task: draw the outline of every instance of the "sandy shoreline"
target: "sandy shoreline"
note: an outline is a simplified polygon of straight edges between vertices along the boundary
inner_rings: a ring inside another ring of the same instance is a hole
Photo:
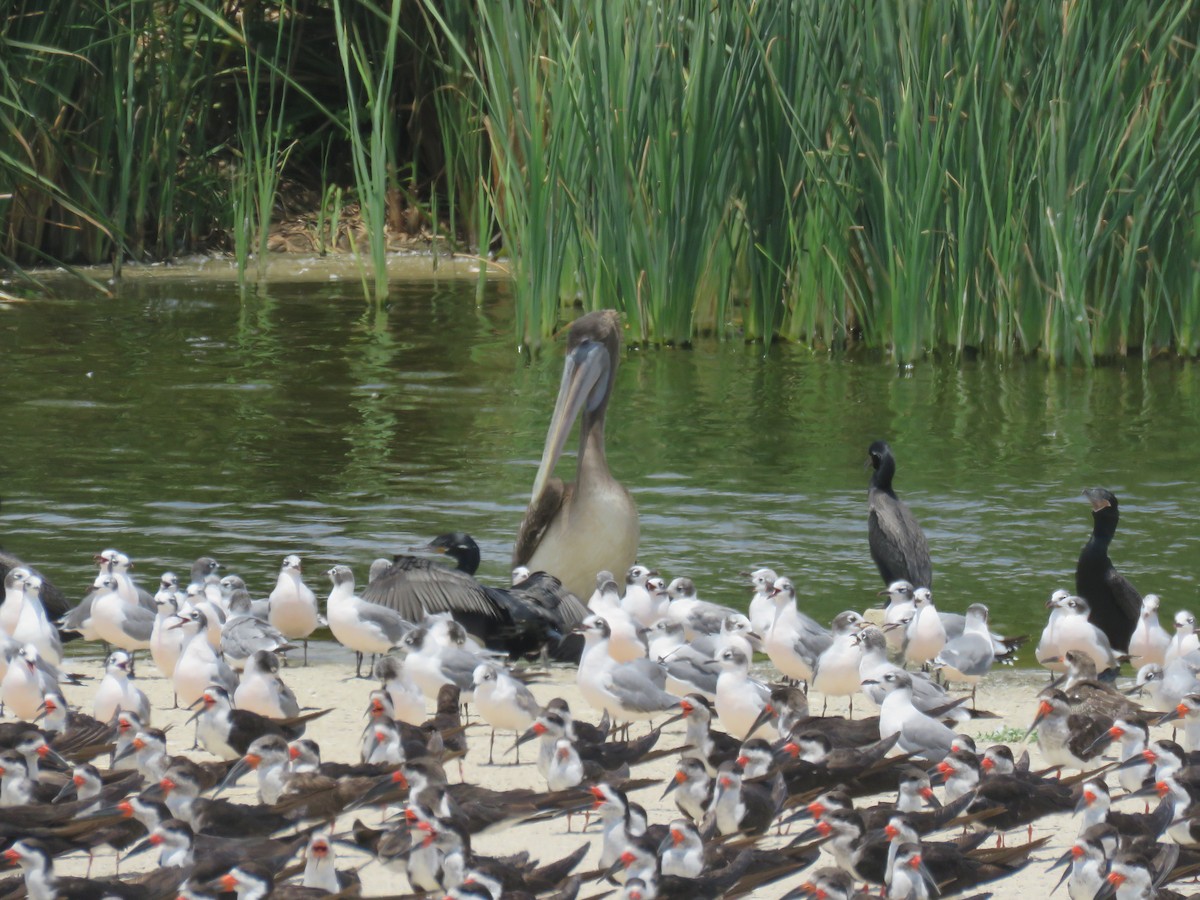
[[[376,683],[353,678],[353,654],[335,648],[306,668],[295,664],[281,672],[303,705],[331,709],[329,714],[309,724],[307,735],[320,743],[325,760],[356,761],[368,694]],[[998,719],[972,719],[961,730],[977,738],[1006,729],[1027,729],[1036,711],[1035,695],[1047,682],[1046,674],[1039,671],[1005,670],[992,673],[979,691],[978,706],[998,714]],[[595,867],[601,837],[594,827],[584,836],[566,832],[565,817],[548,821],[516,825],[473,838],[473,850],[482,854],[501,855],[527,849],[546,863],[575,850],[581,840],[589,840],[592,846],[580,870]],[[482,723],[468,732],[470,749],[464,764],[465,780],[498,789],[525,787],[544,789],[544,782],[533,763],[534,751],[522,755],[521,765],[503,762],[502,750],[512,746],[512,736],[497,736],[497,765],[487,765],[489,729]],[[1048,845],[1036,853],[1032,865],[996,885],[996,896],[1014,896],[1026,889],[1049,891],[1057,881],[1058,871],[1047,873],[1048,866],[1069,847],[1077,829],[1070,816],[1045,817],[1034,825],[1034,837],[1050,836]],[[170,727],[170,751],[180,753],[191,743],[192,729],[182,725],[190,713],[172,709],[169,685],[146,659],[137,682],[152,701],[155,727]],[[338,846],[338,868],[359,868],[365,896],[408,892],[407,879],[384,868],[365,853]],[[634,777],[654,777],[663,781],[631,796],[648,810],[651,821],[664,823],[679,815],[670,796],[661,801],[662,786],[674,770],[674,756],[634,768]],[[579,717],[593,722],[599,717],[585,706],[574,684],[574,669],[552,669],[546,678],[530,686],[540,703],[558,695],[567,699]],[[88,685],[66,688],[68,701],[90,712],[92,694],[103,672],[98,659],[71,659],[68,668],[96,677]],[[766,898],[780,897],[803,879],[793,876],[754,894]],[[114,870],[114,856],[100,854],[93,865],[92,876],[110,876]],[[680,722],[667,729],[658,746],[679,746],[684,731]],[[253,802],[252,776],[226,796],[244,802]],[[149,868],[154,862],[145,854],[120,867],[123,874]],[[65,859],[58,864],[62,873],[82,874],[85,859]],[[588,897],[605,889],[601,884],[584,884],[579,896]],[[845,713],[845,701],[832,700],[829,713]],[[378,825],[378,812],[359,813],[369,824]],[[855,712],[864,716],[870,704],[860,697]],[[1029,747],[1035,766],[1041,762],[1035,743]],[[347,830],[352,816],[338,821],[338,832]],[[446,766],[451,780],[457,780],[457,765]],[[1013,833],[1011,842],[1024,842],[1023,830]],[[810,699],[818,711],[823,698],[817,693]],[[634,736],[644,733],[645,724],[634,725]],[[759,673],[765,677],[773,672],[767,667]],[[825,855],[817,865],[831,864]],[[765,846],[781,840],[769,837]],[[195,758],[212,758],[198,751]]]

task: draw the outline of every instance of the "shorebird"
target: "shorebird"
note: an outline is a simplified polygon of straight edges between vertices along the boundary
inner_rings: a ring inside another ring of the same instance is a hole
[[[1052,612],[1036,651],[1037,659],[1052,670],[1061,670],[1063,664],[1044,662],[1053,658],[1061,660],[1068,650],[1078,650],[1090,656],[1096,664],[1097,670],[1102,672],[1120,665],[1106,634],[1089,620],[1090,608],[1088,602],[1081,597],[1071,595],[1061,589],[1054,592],[1046,605]]]
[[[474,697],[476,708],[480,716],[491,726],[492,732],[489,744],[489,764],[493,763],[493,753],[496,730],[510,731],[518,735],[531,727],[539,714],[540,708],[530,689],[497,664],[484,662],[477,665],[473,673]]]
[[[768,630],[764,636],[764,648],[776,667],[786,676],[806,683],[811,680],[816,660],[831,644],[833,639],[828,630],[798,610],[796,590],[789,578],[781,577],[773,584],[772,595],[775,605],[775,612]]]
[[[625,592],[620,601],[622,609],[643,628],[650,628],[665,615],[669,602],[668,595],[652,594],[646,587],[647,579],[657,574],[645,566],[636,564],[626,570],[625,583]]]
[[[632,720],[649,719],[679,707],[679,699],[665,690],[665,672],[655,663],[647,659],[640,659],[619,663],[608,654],[607,647],[610,632],[607,622],[601,617],[592,615],[585,619],[577,629],[584,635],[585,643],[576,676],[577,684],[586,701],[595,709],[605,711],[614,721],[627,722]]]
[[[169,627],[181,630],[185,636],[185,642],[172,677],[172,683],[178,703],[189,708],[199,700],[207,686],[216,683],[231,692],[236,689],[238,679],[236,674],[212,647],[207,635],[208,621],[205,613],[193,608],[179,614],[176,621]]]
[[[322,624],[315,593],[303,580],[301,558],[293,553],[283,558],[276,584],[268,598],[268,622],[289,640],[302,640],[304,648],[304,664],[307,665],[308,637]]]
[[[705,762],[698,757],[684,756],[680,760],[662,795],[664,799],[668,794],[673,793],[677,809],[695,823],[701,822],[711,802],[713,791],[712,778],[706,768]]]
[[[995,651],[988,626],[988,609],[983,603],[975,603],[968,607],[966,614],[966,624],[962,635],[946,642],[933,661],[933,666],[941,670],[945,681],[967,683],[972,686],[972,703],[979,682],[990,670],[995,660]]]
[[[916,613],[912,583],[905,580],[898,580],[889,584],[887,588],[878,592],[878,596],[887,596],[884,611],[884,632],[889,647],[897,654],[902,652],[907,621]]]
[[[161,577],[159,590],[154,596],[156,615],[152,628],[150,639],[150,656],[162,675],[169,680],[173,677],[174,671],[186,639],[185,633],[171,627],[173,618],[178,615],[181,602],[185,596],[178,588],[177,576],[171,572],[164,572]]]
[[[770,688],[749,675],[749,659],[740,649],[730,647],[722,651],[714,662],[719,670],[714,708],[721,723],[729,733],[742,740],[757,735],[773,739],[779,735],[772,723],[759,723],[759,718],[770,697]]]
[[[399,721],[412,725],[420,725],[425,719],[426,703],[424,694],[407,673],[403,659],[396,655],[388,655],[380,658],[376,663],[372,675],[381,682],[381,689],[387,693],[392,705],[394,717]]]
[[[352,570],[345,565],[338,565],[325,572],[334,585],[327,599],[327,620],[334,639],[356,653],[356,677],[362,677],[361,666],[364,654],[386,654],[402,640],[415,626],[391,609],[364,600],[354,593],[355,582]]]
[[[279,674],[280,668],[280,658],[270,650],[260,649],[253,654],[246,664],[233,697],[234,704],[237,708],[251,711],[267,717],[279,719],[297,716],[300,711],[299,703],[292,689],[285,684]]]
[[[709,662],[714,658],[724,640],[720,637],[699,636],[693,641],[686,641],[682,624],[661,618],[648,632],[648,658],[661,664],[667,672],[666,689],[678,696],[684,696],[690,693],[702,693],[711,699],[714,695],[717,675],[709,666]]]
[[[837,614],[832,623],[832,643],[816,660],[813,670],[812,688],[827,696],[850,696],[850,715],[853,716],[853,695],[861,690],[860,669],[864,651],[855,637],[867,622],[858,612],[848,610]]]
[[[132,684],[129,677],[130,657],[125,651],[117,650],[110,654],[106,662],[106,674],[95,692],[93,713],[96,719],[102,722],[111,722],[119,710],[128,710],[136,713],[142,722],[149,724],[151,715],[150,703],[147,697],[136,685]]]
[[[222,587],[236,580],[236,584],[230,592],[227,618],[221,629],[221,651],[227,662],[237,671],[242,671],[251,657],[259,650],[281,653],[294,647],[281,632],[264,619],[252,613],[252,601],[240,578],[230,575],[221,580]]]
[[[0,682],[0,701],[9,714],[25,721],[33,721],[43,704],[45,695],[52,692],[59,693],[58,674],[56,669],[43,661],[34,645],[26,644],[17,649]]]
[[[1129,642],[1129,654],[1132,664],[1137,668],[1153,663],[1163,666],[1166,651],[1171,641],[1171,637],[1161,625],[1159,619],[1160,597],[1156,594],[1150,593],[1142,598],[1141,612]]]
[[[873,679],[864,679],[864,685],[879,684],[886,692],[880,708],[879,735],[881,740],[899,734],[898,746],[903,751],[935,762],[940,760],[950,751],[955,735],[948,727],[913,706],[912,678],[907,672],[897,670],[884,673],[877,682]]]
[[[753,590],[747,613],[751,624],[751,630],[760,635],[765,635],[769,629],[775,614],[775,605],[773,595],[774,583],[779,577],[775,571],[769,568],[759,568],[750,573],[744,573],[750,580]]]
[[[135,602],[131,604],[118,589],[118,581],[114,575],[104,575],[99,579],[98,592],[93,600],[91,610],[91,626],[99,639],[127,651],[150,648],[150,637],[154,627],[155,613]]]
[[[871,702],[877,706],[881,705],[886,694],[882,684],[883,674],[902,670],[888,660],[886,639],[880,629],[871,624],[860,631],[856,638],[863,652],[860,670],[863,691]],[[923,712],[964,721],[970,718],[970,713],[961,705],[955,706],[955,701],[943,687],[921,672],[911,672],[914,705]]]
[[[5,580],[7,598],[10,580],[20,586],[21,600],[19,611],[16,621],[9,633],[12,639],[21,644],[31,644],[36,647],[42,659],[56,666],[61,664],[63,652],[61,639],[57,629],[49,620],[41,598],[43,587],[43,580],[22,567],[11,569]]]
[[[1056,688],[1047,688],[1039,694],[1038,710],[1027,734],[1037,731],[1039,748],[1046,763],[1051,766],[1070,766],[1080,770],[1091,770],[1103,764],[1096,747],[1097,738],[1112,726],[1111,719],[1074,712],[1065,694]]]
[[[914,612],[906,623],[903,652],[906,661],[918,666],[923,666],[933,660],[945,645],[947,638],[945,627],[933,601],[932,594],[927,588],[919,587],[914,590]]]
[[[1175,614],[1173,622],[1175,630],[1164,652],[1162,664],[1166,667],[1176,660],[1200,649],[1200,636],[1196,631],[1196,617],[1184,609]]]

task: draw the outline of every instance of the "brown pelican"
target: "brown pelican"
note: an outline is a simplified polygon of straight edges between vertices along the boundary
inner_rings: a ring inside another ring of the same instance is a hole
[[[568,590],[580,597],[591,596],[598,571],[624,572],[636,561],[639,533],[637,508],[628,491],[612,477],[606,462],[604,436],[605,414],[614,384],[619,357],[620,333],[618,314],[611,309],[585,314],[571,325],[562,380],[528,507],[521,523],[513,554],[513,564],[547,572],[559,578]],[[580,439],[575,482],[566,484],[552,475],[576,416],[580,418]]]
[[[876,441],[870,445],[868,464],[873,467],[868,490],[868,532],[870,551],[886,586],[898,580],[907,581],[915,587],[932,587],[932,568],[925,535],[906,504],[897,498],[892,483],[896,467],[895,459],[889,446],[885,441]]]

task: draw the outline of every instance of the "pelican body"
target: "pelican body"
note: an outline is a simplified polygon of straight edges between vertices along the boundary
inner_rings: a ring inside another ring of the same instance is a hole
[[[513,566],[524,565],[532,571],[543,570],[559,578],[566,588],[578,596],[590,595],[598,571],[625,572],[636,561],[639,533],[637,508],[628,491],[613,478],[607,466],[604,435],[605,412],[613,389],[619,357],[620,330],[617,313],[609,309],[584,315],[570,327],[566,359],[559,392],[529,504],[522,521],[514,549]],[[552,475],[576,417],[580,418],[580,445],[575,482],[566,484]]]

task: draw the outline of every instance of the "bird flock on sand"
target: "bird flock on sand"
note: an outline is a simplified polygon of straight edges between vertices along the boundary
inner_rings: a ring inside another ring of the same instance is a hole
[[[1177,612],[1172,633],[1159,624],[1159,597],[1139,595],[1108,558],[1118,519],[1118,499],[1106,489],[1088,489],[1094,529],[1077,562],[1075,590],[1054,589],[1034,655],[1052,679],[1044,688],[1027,678],[1027,716],[1016,729],[977,707],[975,688],[1030,639],[995,632],[982,602],[956,614],[936,608],[929,548],[916,518],[894,492],[895,458],[884,440],[869,446],[868,546],[884,585],[878,607],[840,612],[828,626],[806,614],[793,581],[766,566],[746,573],[749,604],[706,600],[689,577],[667,579],[636,560],[637,512],[604,463],[603,418],[617,361],[616,317],[607,312],[584,317],[572,328],[561,390],[507,587],[478,583],[479,547],[464,533],[441,534],[421,550],[374,562],[360,591],[350,566],[335,565],[308,585],[298,555],[284,557],[273,589],[258,594],[208,556],[194,560],[186,580],[165,572],[153,595],[133,580],[131,558],[112,548],[97,554],[94,585],[77,604],[22,560],[0,553],[4,592],[0,608],[0,865],[18,871],[0,880],[0,899],[423,896],[481,900],[615,896],[627,900],[772,896],[830,898],[1008,897],[1030,884],[1077,899],[1175,898],[1200,871],[1200,638],[1192,613]],[[350,679],[349,664],[308,663],[308,638],[323,628],[356,657],[355,673],[369,682],[351,702],[366,711],[363,731],[319,730],[334,710],[318,688],[296,696],[289,672]],[[576,416],[582,416],[577,482],[566,486],[549,475]],[[588,556],[590,587],[555,562],[580,536],[611,549]],[[73,640],[104,646],[103,673],[86,673],[91,658],[63,653]],[[570,836],[569,851],[544,861],[532,841]],[[626,533],[615,539],[593,513],[607,508]],[[972,721],[990,719],[991,739],[971,739]],[[1117,687],[1125,665],[1137,671],[1133,684]]]

